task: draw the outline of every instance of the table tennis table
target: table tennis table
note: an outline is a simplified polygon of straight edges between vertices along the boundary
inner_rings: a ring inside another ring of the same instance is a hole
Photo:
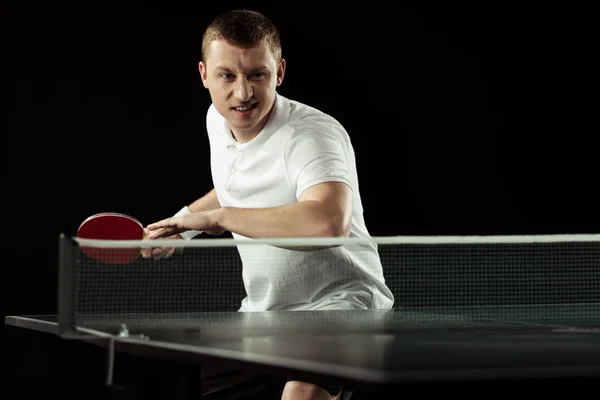
[[[166,260],[141,260],[114,268],[98,264],[81,253],[80,242],[61,234],[59,245],[57,315],[12,315],[4,318],[12,333],[11,348],[21,343],[22,351],[13,349],[15,364],[21,354],[50,354],[49,371],[64,364],[65,359],[76,365],[59,378],[65,385],[82,380],[78,385],[90,400],[89,384],[119,398],[269,399],[270,389],[289,379],[311,381],[327,387],[342,387],[352,390],[351,400],[387,398],[390,391],[418,390],[419,395],[454,391],[463,398],[469,392],[480,398],[483,394],[503,392],[511,397],[525,385],[534,385],[536,394],[555,393],[566,384],[578,389],[589,382],[594,388],[600,378],[600,235],[573,235],[519,237],[412,237],[255,240],[242,242],[247,246],[292,245],[296,246],[329,245],[331,240],[342,241],[344,246],[356,246],[359,255],[363,246],[376,241],[387,283],[395,296],[394,308],[382,310],[349,310],[237,312],[244,291],[238,278],[242,271],[236,241],[224,239],[160,242],[161,247],[180,246],[186,250]],[[132,243],[94,243],[86,245],[121,247]],[[214,370],[227,379],[217,385],[213,374]],[[24,366],[26,375],[32,366],[44,364],[35,360]],[[91,380],[83,379],[83,369],[90,372]]]
[[[392,389],[418,385],[420,394],[432,385],[459,383],[464,385],[485,382],[496,385],[494,391],[511,382],[541,382],[550,391],[549,383],[600,379],[600,304],[554,304],[548,305],[503,306],[462,308],[431,308],[343,311],[202,312],[177,315],[109,315],[87,316],[85,326],[77,326],[70,332],[60,332],[56,315],[6,316],[5,323],[14,329],[55,336],[65,341],[75,341],[99,348],[106,353],[104,369],[106,386],[114,385],[115,375],[124,356],[169,363],[171,372],[176,371],[181,377],[178,388],[171,388],[169,398],[186,397],[197,398],[202,389],[199,374],[205,365],[218,364],[234,369],[249,370],[276,378],[294,377],[318,382],[339,384],[355,389],[356,398],[373,398]],[[156,380],[137,380],[139,385],[151,386]],[[158,397],[156,388],[146,392]]]

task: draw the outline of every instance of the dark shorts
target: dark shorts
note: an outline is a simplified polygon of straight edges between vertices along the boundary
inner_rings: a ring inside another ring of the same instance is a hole
[[[206,393],[223,392],[256,394],[262,393],[265,399],[279,399],[287,382],[296,380],[306,382],[306,379],[297,379],[293,377],[283,378],[275,378],[252,372],[243,370],[225,370],[213,371],[209,370],[202,373],[202,393]],[[341,385],[310,382],[318,386],[327,391],[332,395],[336,395],[340,393],[342,389]]]

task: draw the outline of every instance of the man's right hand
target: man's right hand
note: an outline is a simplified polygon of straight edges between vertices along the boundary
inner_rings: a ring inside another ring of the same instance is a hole
[[[177,249],[176,247],[143,247],[141,250],[141,256],[145,259],[151,259],[159,260],[171,257],[175,253]],[[161,239],[178,239],[182,240],[182,238],[179,234],[175,234]],[[144,228],[144,240],[153,240],[147,238],[149,231],[147,228]]]

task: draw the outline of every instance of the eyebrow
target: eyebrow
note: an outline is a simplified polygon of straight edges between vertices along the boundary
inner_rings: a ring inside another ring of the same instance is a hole
[[[232,69],[224,65],[218,65],[215,67],[215,71],[220,72],[232,72]],[[262,65],[257,67],[252,68],[250,73],[254,73],[262,71],[268,70],[267,66]]]

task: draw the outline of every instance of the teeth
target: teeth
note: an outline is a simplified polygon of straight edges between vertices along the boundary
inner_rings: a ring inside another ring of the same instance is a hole
[[[246,106],[244,107],[235,107],[235,109],[241,111],[245,111],[251,108],[253,106]]]

